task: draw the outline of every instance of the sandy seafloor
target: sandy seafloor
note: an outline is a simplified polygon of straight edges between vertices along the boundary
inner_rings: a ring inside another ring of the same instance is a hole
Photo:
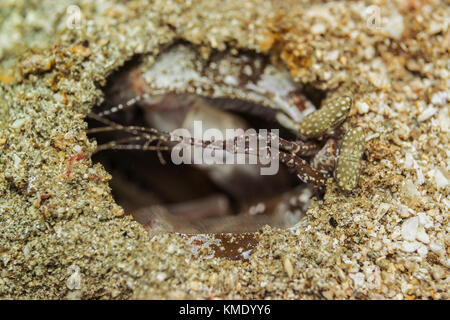
[[[0,298],[76,298],[126,299],[130,298],[359,299],[448,299],[450,281],[449,188],[449,83],[450,7],[443,1],[355,1],[349,2],[269,1],[80,1],[14,1],[1,1],[0,8]],[[113,200],[108,184],[110,176],[101,165],[93,165],[89,158],[96,146],[86,138],[84,117],[90,109],[102,101],[102,88],[108,75],[136,54],[155,56],[177,38],[193,43],[206,53],[211,49],[247,49],[281,57],[296,81],[324,90],[330,97],[351,93],[355,101],[349,121],[365,128],[367,140],[363,167],[358,186],[352,193],[343,193],[330,178],[324,199],[312,202],[304,223],[293,231],[264,228],[257,247],[247,263],[208,257],[208,251],[195,258],[185,239],[175,234],[160,234],[151,239],[139,224],[131,220]],[[66,8],[76,3],[83,14],[79,30],[67,28]],[[379,8],[380,20],[369,16]],[[337,227],[330,224],[331,216],[337,221]]]

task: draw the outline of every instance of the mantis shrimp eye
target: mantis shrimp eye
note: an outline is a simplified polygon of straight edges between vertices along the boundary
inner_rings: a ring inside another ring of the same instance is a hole
[[[322,135],[330,129],[334,127],[341,122],[346,118],[350,110],[352,101],[350,97],[345,96],[337,99],[327,104],[321,108],[317,111],[312,113],[307,116],[297,125],[297,129],[301,135],[308,138],[315,137]]]
[[[356,127],[349,130],[345,136],[342,144],[336,170],[336,178],[340,188],[346,191],[351,191],[356,187],[361,165],[360,162],[364,147],[364,143],[365,137],[363,129],[360,127]]]

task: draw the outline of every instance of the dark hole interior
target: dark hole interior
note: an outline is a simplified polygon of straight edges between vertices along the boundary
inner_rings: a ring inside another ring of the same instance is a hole
[[[206,232],[214,232],[218,224],[229,222],[229,229],[219,231],[239,232],[255,231],[267,223],[272,225],[273,215],[280,209],[280,204],[287,201],[289,193],[295,191],[301,184],[297,177],[281,164],[278,173],[271,176],[260,175],[257,165],[214,165],[209,167],[183,164],[175,165],[170,160],[170,151],[163,151],[162,156],[167,162],[163,165],[155,151],[128,150],[106,150],[93,155],[93,161],[102,163],[112,175],[111,187],[113,195],[118,203],[139,222],[147,224],[153,212],[142,213],[144,208],[163,209],[177,219],[168,223],[173,225],[182,224],[173,230],[188,230]],[[257,116],[248,116],[245,112],[251,109],[264,109],[264,107],[249,104],[242,101],[234,101],[223,99],[205,99],[197,97],[191,97],[194,103],[200,99],[212,105],[233,105],[244,111],[237,113],[226,112],[246,121],[254,129],[263,129],[278,128],[275,122]],[[115,122],[125,125],[146,125],[142,109],[137,106],[126,112],[119,112],[113,117]],[[121,137],[123,133],[118,131],[92,135],[100,145]],[[265,205],[261,219],[253,219],[249,213],[261,204]],[[186,101],[187,97],[180,95],[170,97],[171,103]],[[89,128],[94,128],[100,125],[96,120],[88,120]],[[162,117],[176,117],[181,115],[176,114],[163,114]],[[282,136],[288,138],[290,133],[280,130]],[[239,217],[235,222],[224,218]],[[285,226],[279,222],[280,227]]]

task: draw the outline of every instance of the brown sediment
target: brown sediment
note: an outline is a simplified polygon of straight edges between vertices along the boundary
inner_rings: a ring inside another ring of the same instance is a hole
[[[213,252],[210,258],[223,258],[229,260],[248,260],[252,252],[254,251],[258,241],[259,233],[242,233],[238,234],[224,233],[218,234],[211,234],[191,235],[187,234],[182,236],[187,238],[190,246],[194,248],[196,255],[198,255],[198,250],[205,249],[210,247]]]
[[[201,1],[190,4],[166,1],[121,3],[111,1],[97,9],[95,3],[79,2],[85,20],[80,29],[64,29],[65,2],[43,7],[42,1],[20,1],[9,4],[0,33],[2,37],[15,34],[14,41],[0,41],[0,75],[15,75],[0,77],[0,296],[6,298],[206,298],[212,296],[222,298],[332,298],[448,299],[449,256],[448,211],[449,178],[448,171],[449,120],[448,101],[448,28],[444,22],[450,10],[444,3],[434,2],[425,10],[413,10],[402,2],[377,3],[385,26],[369,29],[364,11],[370,4],[357,1],[327,3],[250,1],[232,2]],[[324,199],[312,203],[305,220],[291,231],[265,227],[254,250],[245,263],[210,256],[212,247],[194,256],[185,238],[176,234],[160,233],[152,238],[113,201],[108,184],[110,176],[101,165],[93,165],[90,157],[96,146],[85,135],[87,113],[103,100],[101,88],[107,76],[138,54],[144,55],[150,65],[156,55],[177,38],[198,45],[206,57],[213,49],[246,49],[264,51],[287,65],[296,81],[327,92],[326,101],[353,92],[352,116],[344,126],[360,125],[366,132],[366,151],[358,186],[351,194],[344,193],[330,180]],[[31,48],[38,41],[40,48],[34,50],[41,62],[21,74],[16,66],[28,56],[20,53]],[[66,281],[72,274],[72,265],[80,268],[80,289],[68,288]],[[34,3],[35,20],[28,20],[20,14],[20,5]],[[72,48],[88,44],[90,53]]]

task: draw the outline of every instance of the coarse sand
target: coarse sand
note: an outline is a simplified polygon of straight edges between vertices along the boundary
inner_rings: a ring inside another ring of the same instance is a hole
[[[139,299],[157,298],[296,299],[448,299],[450,279],[449,190],[449,133],[450,7],[443,1],[326,1],[267,1],[257,0],[235,1],[77,1],[77,7],[69,7],[75,1],[5,0],[0,6],[0,167],[0,298]],[[329,96],[352,95],[354,103],[348,123],[363,127],[366,134],[365,154],[358,186],[353,192],[342,192],[330,178],[324,199],[313,201],[305,219],[295,228],[287,230],[266,227],[257,235],[258,243],[248,261],[231,261],[211,256],[209,247],[198,251],[183,235],[161,233],[152,238],[113,201],[108,184],[110,176],[100,164],[93,164],[90,157],[97,144],[87,139],[85,117],[89,110],[103,101],[102,89],[109,75],[138,54],[152,59],[172,43],[180,40],[192,43],[205,57],[213,50],[251,50],[280,59],[289,69],[294,80],[323,91]]]

